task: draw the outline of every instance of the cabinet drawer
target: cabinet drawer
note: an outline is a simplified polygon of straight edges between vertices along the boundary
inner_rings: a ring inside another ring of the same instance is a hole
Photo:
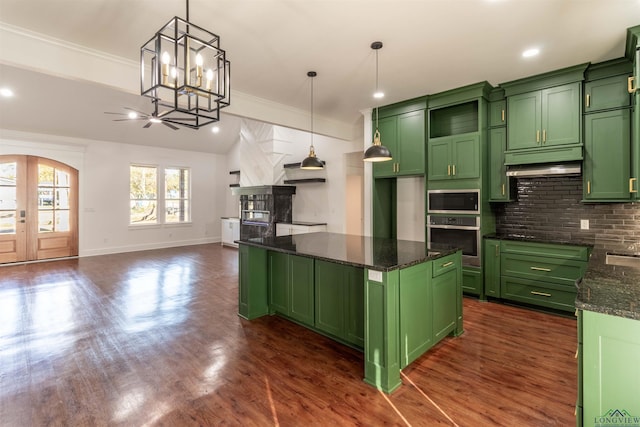
[[[586,266],[586,262],[536,256],[532,256],[513,254],[507,254],[503,253],[501,260],[501,276],[511,276],[545,281],[560,284],[571,287],[575,286],[575,281],[583,276]]]
[[[463,292],[472,294],[477,295],[481,295],[483,288],[483,281],[482,272],[479,268],[465,267],[462,271],[463,282],[462,283],[462,288]]]
[[[574,311],[575,305],[576,290],[560,285],[521,278],[507,277],[503,276],[501,279],[501,292],[502,298],[567,311]]]
[[[437,259],[433,261],[433,272],[432,277],[436,277],[449,271],[457,268],[458,264],[458,260],[456,254],[452,254],[447,256]]]
[[[529,255],[538,255],[553,258],[561,258],[569,260],[588,261],[588,248],[583,246],[579,246],[560,244],[552,244],[528,242],[524,242],[504,240],[501,245],[502,253],[507,253]]]

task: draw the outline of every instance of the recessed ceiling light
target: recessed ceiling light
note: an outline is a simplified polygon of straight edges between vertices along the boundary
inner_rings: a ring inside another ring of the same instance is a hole
[[[128,118],[130,119],[134,119],[138,118],[138,114],[135,112],[132,111],[128,113]]]
[[[526,58],[531,57],[538,55],[540,51],[539,50],[538,48],[532,48],[525,50],[522,54],[522,56]]]
[[[375,98],[379,99],[384,97],[384,93],[382,91],[378,91],[373,94],[374,98]]]
[[[212,133],[216,134],[219,133],[220,129],[218,126],[213,126],[211,130],[212,132]]]
[[[0,90],[0,95],[4,97],[11,97],[15,94],[14,93],[11,89],[7,88],[3,88],[1,89]]]

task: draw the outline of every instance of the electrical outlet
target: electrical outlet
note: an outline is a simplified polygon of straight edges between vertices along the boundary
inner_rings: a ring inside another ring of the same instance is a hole
[[[580,222],[580,229],[583,230],[588,230],[589,228],[589,220],[587,219],[581,219]]]

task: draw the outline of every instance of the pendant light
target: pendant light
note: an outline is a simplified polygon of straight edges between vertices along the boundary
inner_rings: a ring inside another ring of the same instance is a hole
[[[381,144],[381,136],[378,127],[378,108],[376,105],[376,118],[375,131],[372,145],[365,151],[363,160],[367,162],[380,162],[392,160],[392,155],[388,148]],[[383,46],[382,42],[377,41],[371,44],[371,48],[375,50],[376,54],[376,90],[374,94],[374,98],[380,98],[384,95],[379,91],[378,84],[378,52]]]
[[[300,169],[309,170],[320,170],[324,168],[324,163],[317,158],[315,154],[313,142],[313,78],[317,76],[317,73],[314,71],[308,71],[307,76],[311,78],[311,142],[309,156],[304,159],[301,163]]]

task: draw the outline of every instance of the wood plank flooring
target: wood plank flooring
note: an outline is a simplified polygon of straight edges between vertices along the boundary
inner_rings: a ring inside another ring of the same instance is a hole
[[[573,426],[576,395],[576,320],[493,303],[464,298],[464,335],[445,340],[402,372],[404,385],[388,396],[363,383],[362,354],[276,316],[247,321],[237,317],[237,250],[213,244],[31,264],[0,267],[0,426],[350,426],[435,426]]]

